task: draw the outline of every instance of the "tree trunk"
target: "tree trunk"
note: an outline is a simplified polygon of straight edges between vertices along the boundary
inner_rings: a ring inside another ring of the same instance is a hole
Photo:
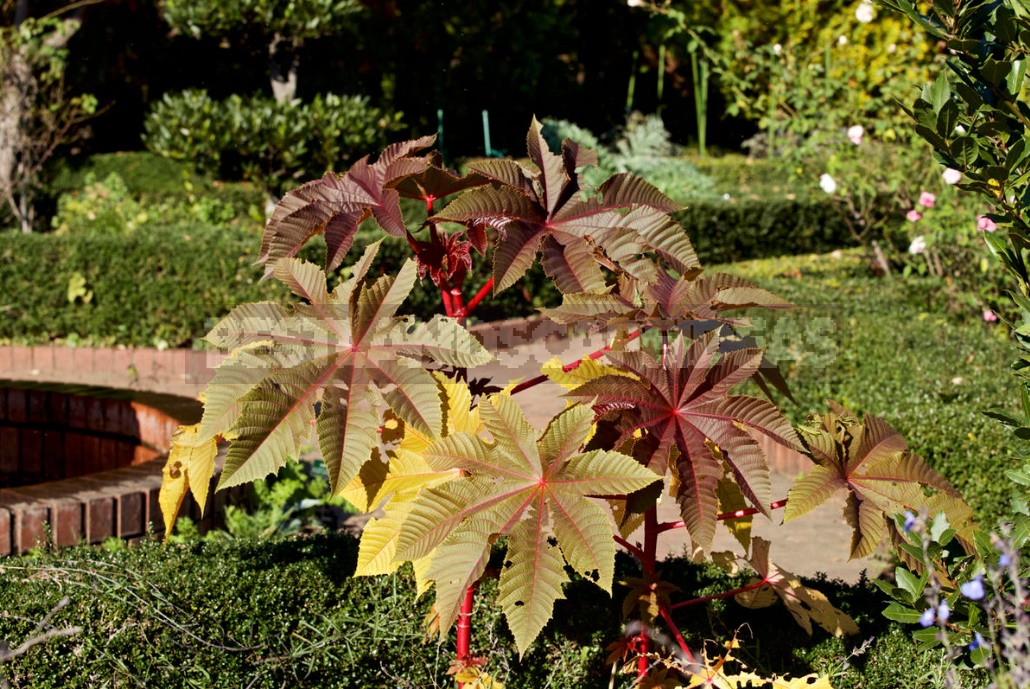
[[[8,35],[0,37],[0,191],[23,232],[32,232],[32,194],[36,178],[45,160],[39,160],[41,150],[43,156],[48,156],[53,149],[40,145],[32,131],[33,108],[40,88],[33,71],[34,66],[29,49]],[[45,38],[44,47],[53,50],[62,49],[82,24],[78,16],[63,20],[61,27]],[[18,15],[22,14],[22,2],[18,2]]]
[[[18,219],[23,231],[32,231],[21,211],[23,204],[19,203],[17,178],[19,152],[25,149],[25,134],[23,125],[26,114],[27,104],[34,88],[31,68],[22,50],[5,42],[0,47],[0,116],[0,189],[13,215]]]

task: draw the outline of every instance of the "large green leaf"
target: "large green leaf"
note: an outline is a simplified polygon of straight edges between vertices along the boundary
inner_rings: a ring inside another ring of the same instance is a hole
[[[520,652],[524,652],[550,618],[554,601],[562,596],[566,563],[610,593],[614,569],[615,546],[608,503],[589,497],[630,493],[653,483],[660,478],[628,456],[608,451],[580,451],[591,432],[593,411],[580,404],[563,411],[541,435],[528,422],[519,406],[508,395],[496,395],[479,404],[480,416],[490,439],[461,431],[436,440],[422,453],[428,465],[438,471],[461,468],[463,477],[423,490],[406,509],[396,544],[398,560],[432,557],[427,576],[435,585],[443,633],[456,618],[459,595],[482,574],[489,543],[499,536],[508,536],[508,551],[502,572],[500,601]]]

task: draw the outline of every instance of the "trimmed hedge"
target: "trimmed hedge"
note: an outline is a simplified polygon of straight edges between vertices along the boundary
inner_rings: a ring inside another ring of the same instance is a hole
[[[857,244],[837,207],[830,198],[771,196],[766,198],[749,197],[724,200],[691,202],[685,210],[676,213],[675,217],[685,228],[703,265],[744,260],[812,253],[823,253]]]
[[[423,624],[429,601],[415,602],[410,575],[352,579],[357,549],[355,539],[341,534],[273,542],[196,543],[165,548],[153,542],[112,550],[81,548],[4,560],[0,569],[0,638],[19,643],[64,595],[71,602],[52,619],[53,626],[82,626],[81,635],[41,645],[0,669],[0,677],[15,686],[36,689],[72,689],[103,684],[149,687],[274,688],[285,686],[360,688],[450,686],[445,674],[453,654],[453,632],[445,642],[423,641]],[[839,672],[833,683],[837,688],[894,689],[941,662],[939,653],[918,653],[907,633],[882,618],[883,596],[870,585],[844,586],[820,582],[821,589],[858,621],[863,632],[857,639],[837,640],[820,631],[808,638],[782,606],[752,612],[724,600],[677,615],[694,649],[708,639],[727,640],[739,629],[743,647],[734,655],[764,672]],[[557,603],[553,620],[523,659],[517,657],[511,637],[492,602],[498,593],[495,580],[481,584],[473,619],[473,651],[487,655],[487,670],[511,689],[608,686],[605,645],[619,637],[620,589],[614,602],[578,577],[567,589],[568,600]],[[733,582],[717,571],[678,560],[665,563],[664,577],[699,595],[730,589]],[[844,663],[852,648],[869,637],[875,637],[865,653]],[[627,559],[619,559],[617,580],[636,573]],[[629,688],[633,678],[622,674],[616,686]]]
[[[35,342],[62,339],[149,346],[163,342],[170,346],[188,345],[203,334],[234,305],[246,301],[274,298],[284,292],[272,283],[258,283],[260,271],[250,265],[259,239],[252,233],[229,232],[215,227],[176,227],[155,235],[136,234],[124,237],[0,234],[0,306],[5,316],[0,321],[0,340]],[[76,274],[84,279],[84,288],[93,294],[88,302],[69,300],[69,283]]]
[[[56,339],[98,344],[189,346],[198,342],[212,325],[233,307],[245,302],[286,298],[286,290],[274,281],[259,282],[262,270],[252,265],[261,243],[258,233],[213,226],[191,226],[178,224],[147,235],[139,232],[125,236],[67,235],[27,235],[14,232],[0,233],[0,340],[35,344]],[[538,306],[556,304],[557,294],[537,267],[523,283],[484,303],[475,315],[484,320],[525,316],[535,313]],[[426,318],[442,311],[438,289],[427,279],[416,286],[402,311]],[[396,269],[412,252],[403,240],[386,238],[378,262],[381,269]],[[319,264],[324,261],[324,242],[314,241],[302,251],[302,257]],[[383,233],[362,233],[356,241],[351,257]],[[82,290],[92,297],[69,299],[69,285],[82,278]],[[471,276],[469,290],[486,282],[488,265],[484,262],[480,274]]]

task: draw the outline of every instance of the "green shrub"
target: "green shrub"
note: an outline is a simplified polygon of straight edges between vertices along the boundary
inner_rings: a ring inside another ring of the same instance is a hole
[[[732,198],[720,200],[692,202],[674,216],[685,227],[699,257],[705,265],[752,259],[811,253],[822,253],[854,245],[854,240],[836,205],[828,198],[803,196],[796,198],[775,196],[764,198]]]
[[[597,137],[587,130],[565,120],[545,119],[543,133],[553,151],[560,151],[560,142],[567,138],[596,151],[598,155],[598,167],[585,171],[584,178],[589,185],[596,186],[614,172],[629,172],[645,178],[677,202],[688,203],[697,200],[715,199],[714,186],[709,178],[698,170],[694,164],[680,155],[679,148],[671,142],[670,135],[658,115],[645,116],[634,112],[627,119],[626,123],[610,147],[603,146]]]
[[[54,640],[0,668],[0,678],[30,689],[89,687],[101,679],[114,685],[221,688],[299,686],[348,688],[449,686],[445,673],[453,655],[453,642],[423,641],[423,620],[429,609],[427,598],[414,602],[411,575],[352,579],[358,544],[348,535],[326,535],[294,540],[257,542],[244,540],[163,546],[149,542],[128,548],[95,549],[79,548],[5,560],[0,578],[0,639],[22,640],[63,595],[71,602],[52,619],[54,626],[79,625],[85,631],[69,640]],[[870,585],[844,586],[819,583],[823,590],[860,622],[863,637],[847,641],[803,634],[782,606],[750,612],[729,601],[713,602],[710,615],[682,615],[683,630],[694,649],[708,639],[726,640],[745,622],[738,656],[761,670],[799,674],[817,670],[841,673],[833,681],[838,688],[895,689],[901,677],[914,677],[931,669],[938,656],[917,652],[909,636],[878,616],[884,597]],[[484,581],[473,617],[472,652],[487,655],[487,671],[512,688],[608,686],[605,644],[619,637],[620,588],[613,602],[592,594],[589,583],[576,579],[541,638],[520,661],[497,609],[486,602],[497,595],[496,580]],[[697,594],[726,590],[734,584],[716,570],[673,559],[663,567],[668,579]],[[863,654],[843,665],[853,646],[875,636]],[[619,578],[636,574],[626,557],[618,562]],[[620,674],[616,686],[629,688],[634,678]]]
[[[308,179],[329,170],[344,168],[360,154],[379,145],[389,132],[398,128],[400,119],[371,106],[365,96],[318,95],[309,104],[298,101],[278,102],[269,97],[233,95],[223,101],[215,101],[203,90],[190,90],[175,94],[167,94],[154,106],[145,123],[145,142],[150,150],[172,158],[191,162],[200,169],[223,178],[251,180],[276,193],[298,180]]]
[[[155,231],[189,221],[218,226],[242,225],[253,228],[259,227],[253,216],[257,214],[257,208],[252,204],[248,205],[249,215],[241,215],[233,204],[222,200],[221,195],[209,194],[197,197],[192,191],[192,183],[186,180],[183,194],[178,198],[170,196],[148,203],[132,194],[121,176],[113,172],[101,181],[95,181],[90,173],[85,177],[86,184],[81,190],[62,194],[57,200],[57,213],[52,219],[52,226],[58,234],[75,233],[90,233],[94,235],[125,235],[138,231]]]
[[[279,296],[283,293],[271,284],[257,284],[261,272],[251,265],[258,245],[255,234],[187,222],[167,227],[156,233],[68,235],[64,236],[0,234],[0,305],[5,317],[0,320],[0,340],[39,342],[61,339],[149,346],[162,343],[172,346],[187,345],[203,335],[215,320],[241,301]],[[93,296],[89,303],[69,302],[68,283],[77,274]]]
[[[276,282],[259,282],[262,270],[252,265],[261,243],[256,231],[189,221],[181,214],[167,224],[147,226],[148,231],[125,232],[121,215],[104,211],[91,226],[106,218],[112,224],[102,231],[70,232],[64,235],[25,235],[14,232],[0,232],[0,342],[44,343],[55,339],[94,344],[107,343],[141,346],[188,346],[198,343],[214,323],[236,305],[257,300],[281,298],[286,294]],[[476,314],[482,321],[535,315],[537,306],[556,305],[559,296],[537,267],[521,283],[484,302]],[[442,312],[439,291],[428,279],[418,284],[402,310],[426,318]],[[379,267],[396,266],[412,254],[406,242],[388,236],[380,253]],[[73,281],[93,296],[88,303],[69,299],[69,284]],[[356,240],[354,252],[362,251],[367,243],[382,238],[381,230],[369,230]],[[324,244],[306,247],[301,256],[315,263],[324,259]],[[487,269],[470,277],[468,291],[482,285],[488,278]],[[151,207],[141,206],[151,222],[165,221]],[[77,222],[89,218],[79,214]]]
[[[248,182],[226,182],[213,180],[210,176],[200,173],[188,162],[178,161],[150,152],[140,151],[98,154],[82,159],[63,162],[55,171],[47,193],[55,200],[66,194],[78,194],[98,180],[104,181],[116,174],[122,181],[127,193],[145,207],[163,202],[179,202],[202,206],[232,207],[235,218],[249,218],[255,226],[263,224],[266,198],[261,189]],[[162,214],[162,221],[175,222],[174,215]]]

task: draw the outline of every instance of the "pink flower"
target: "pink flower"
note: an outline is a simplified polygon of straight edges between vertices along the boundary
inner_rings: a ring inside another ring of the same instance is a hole
[[[993,232],[997,231],[997,226],[995,222],[988,217],[982,215],[977,217],[977,227],[978,231]]]
[[[911,209],[906,215],[907,220],[913,223],[918,222],[922,217],[921,213],[914,209]]]
[[[864,128],[860,125],[854,125],[847,130],[847,136],[851,143],[857,146],[862,143],[864,134]]]
[[[929,192],[924,191],[920,195],[918,203],[923,206],[927,208],[933,207],[935,205],[936,197],[935,195]]]
[[[993,323],[998,321],[998,317],[993,311],[989,309],[985,309],[982,314],[982,318],[985,323]]]
[[[943,179],[946,184],[951,185],[957,184],[962,179],[962,174],[959,170],[951,168],[947,168],[942,174]]]

